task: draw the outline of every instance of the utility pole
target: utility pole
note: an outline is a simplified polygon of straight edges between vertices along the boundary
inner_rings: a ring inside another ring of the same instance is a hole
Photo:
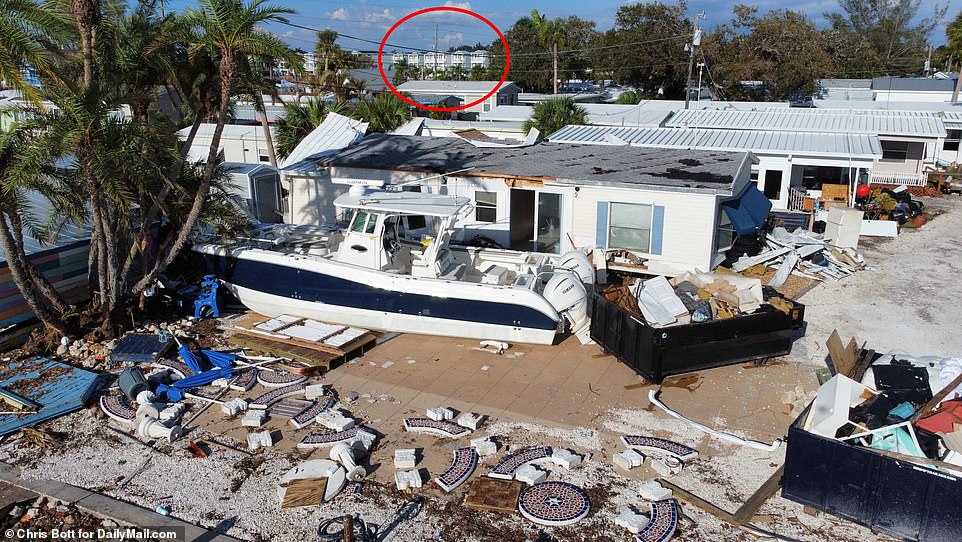
[[[924,70],[926,78],[930,75],[931,69],[931,63],[932,47],[931,43],[928,48],[928,55],[924,65]]]
[[[436,24],[435,32],[434,49],[434,65],[435,79],[439,78],[438,77],[437,73],[438,71],[438,31],[439,25]]]
[[[700,12],[694,16],[692,35],[691,41],[685,45],[689,53],[689,59],[686,83],[685,110],[689,109],[690,95],[690,85],[692,76],[694,61],[695,49],[700,46],[702,32],[698,25],[698,19],[705,19],[705,12]],[[699,90],[700,92],[700,83]]]

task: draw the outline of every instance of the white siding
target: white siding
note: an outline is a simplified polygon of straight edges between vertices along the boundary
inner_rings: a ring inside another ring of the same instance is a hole
[[[647,255],[648,266],[654,273],[675,274],[694,269],[705,271],[710,270],[714,243],[717,206],[717,196],[708,194],[583,186],[574,198],[572,224],[572,234],[575,244],[582,246],[594,246],[596,242],[598,201],[659,205],[665,207],[661,255]]]

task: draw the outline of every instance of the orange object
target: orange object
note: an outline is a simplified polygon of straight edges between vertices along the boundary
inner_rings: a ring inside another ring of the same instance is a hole
[[[920,227],[926,224],[926,219],[923,215],[919,215],[913,218],[913,223],[916,227]]]

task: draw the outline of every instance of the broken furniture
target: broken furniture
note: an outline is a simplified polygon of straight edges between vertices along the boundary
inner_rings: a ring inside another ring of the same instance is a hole
[[[536,447],[526,448],[512,453],[506,456],[494,466],[487,476],[501,479],[510,480],[515,478],[516,471],[524,465],[531,463],[551,459],[552,451],[551,447],[540,446]]]
[[[355,448],[345,443],[341,442],[333,445],[329,453],[330,458],[343,466],[346,472],[346,477],[348,481],[355,482],[360,482],[366,477],[367,473],[364,467],[356,465]]]
[[[177,292],[177,304],[182,309],[189,307],[193,308],[193,314],[194,318],[199,319],[206,317],[220,318],[220,314],[218,302],[218,292],[219,282],[215,275],[205,275],[199,285],[192,285],[182,289]]]
[[[97,374],[56,361],[43,358],[11,362],[0,369],[0,389],[6,390],[10,399],[22,398],[22,407],[17,414],[0,414],[0,436],[14,432],[83,408],[99,386]]]
[[[317,505],[332,499],[342,490],[347,481],[345,469],[333,461],[324,459],[306,461],[286,472],[280,479],[277,486],[278,495],[282,502],[282,508],[297,506]]]
[[[725,319],[714,319],[706,322],[656,327],[633,315],[620,305],[610,300],[601,292],[595,292],[592,305],[590,337],[603,348],[649,381],[659,384],[665,377],[699,370],[788,354],[791,349],[792,337],[804,322],[804,305],[781,297],[789,310],[783,311],[764,303],[756,312]]]
[[[454,449],[454,455],[452,463],[435,481],[445,492],[450,492],[462,484],[473,474],[477,467],[479,457],[475,449],[471,447]]]

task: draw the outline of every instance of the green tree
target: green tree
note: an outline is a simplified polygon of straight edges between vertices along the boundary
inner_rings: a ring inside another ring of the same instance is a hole
[[[548,47],[551,51],[553,70],[553,75],[552,82],[554,95],[558,93],[558,83],[559,79],[558,64],[558,47],[565,44],[568,34],[567,26],[565,21],[557,18],[551,19],[534,9],[531,14],[531,19],[539,40],[542,45]]]
[[[791,11],[773,10],[762,16],[758,15],[757,8],[738,4],[731,25],[722,25],[703,40],[703,52],[715,81],[725,96],[737,99],[763,99],[786,100],[800,93],[809,96],[814,93],[818,80],[832,73],[831,58],[821,45],[820,34],[812,22],[808,21],[803,14]],[[742,81],[762,81],[762,88],[743,87]]]
[[[313,130],[322,123],[328,113],[333,112],[343,114],[347,111],[346,103],[338,101],[329,102],[312,98],[304,104],[294,103],[285,104],[285,114],[277,123],[277,152],[279,157],[286,158],[303,139]]]
[[[29,84],[24,76],[27,70],[34,70],[40,75],[56,79],[55,58],[58,52],[55,44],[68,42],[70,34],[69,24],[58,11],[39,4],[33,0],[0,0],[0,80],[21,91],[26,98],[36,104],[40,101],[39,90]]]
[[[864,39],[869,47],[860,47],[864,52],[850,59],[842,58],[847,63],[839,68],[847,73],[863,70],[863,77],[875,75],[918,75],[922,70],[927,49],[927,38],[945,17],[947,5],[935,5],[931,16],[923,17],[920,13],[922,0],[840,0],[841,13],[826,13],[825,17],[829,22],[833,31],[843,36],[848,41],[857,43]],[[879,72],[873,73],[864,73],[866,69],[860,65]]]
[[[368,131],[372,133],[385,133],[393,131],[412,118],[411,106],[392,93],[380,93],[373,99],[362,99],[355,103],[351,111],[352,117],[369,123]]]
[[[550,82],[551,72],[548,62],[550,58],[550,52],[546,53],[540,40],[538,32],[531,18],[523,17],[513,24],[504,35],[510,45],[511,57],[511,63],[508,78],[527,91],[543,91],[553,88]],[[504,70],[505,62],[505,52],[504,47],[500,40],[495,40],[491,46],[491,53],[489,65],[485,79],[499,80]]]
[[[215,127],[201,180],[189,211],[184,218],[184,223],[165,255],[158,259],[157,265],[134,285],[133,292],[136,296],[154,282],[159,274],[170,265],[187,243],[191,230],[198,220],[209,195],[211,182],[216,171],[220,142],[237,76],[239,58],[248,56],[287,59],[296,64],[295,53],[286,45],[270,34],[259,29],[259,25],[273,21],[287,22],[284,14],[293,13],[290,9],[267,4],[265,0],[251,0],[246,3],[242,0],[201,0],[200,9],[190,9],[186,15],[186,21],[195,31],[194,41],[189,48],[193,51],[202,51],[217,60],[220,88],[220,96]]]
[[[684,49],[684,45],[690,36],[692,25],[686,16],[687,4],[682,0],[676,4],[654,3],[635,3],[623,5],[616,14],[614,27],[593,41],[591,45],[592,64],[600,71],[623,84],[631,84],[648,96],[662,96],[672,98],[684,97],[688,56]]]
[[[946,48],[950,58],[954,58],[958,66],[962,67],[962,12],[960,12],[952,22],[948,25],[946,30],[947,40]],[[953,93],[952,101],[956,103],[959,99],[960,91],[962,91],[962,76],[960,76]],[[962,69],[957,70],[962,72]]]
[[[567,125],[580,125],[587,124],[587,114],[584,108],[577,104],[569,97],[560,97],[545,100],[535,105],[531,117],[524,124],[525,132],[535,127],[543,135],[548,136]]]

